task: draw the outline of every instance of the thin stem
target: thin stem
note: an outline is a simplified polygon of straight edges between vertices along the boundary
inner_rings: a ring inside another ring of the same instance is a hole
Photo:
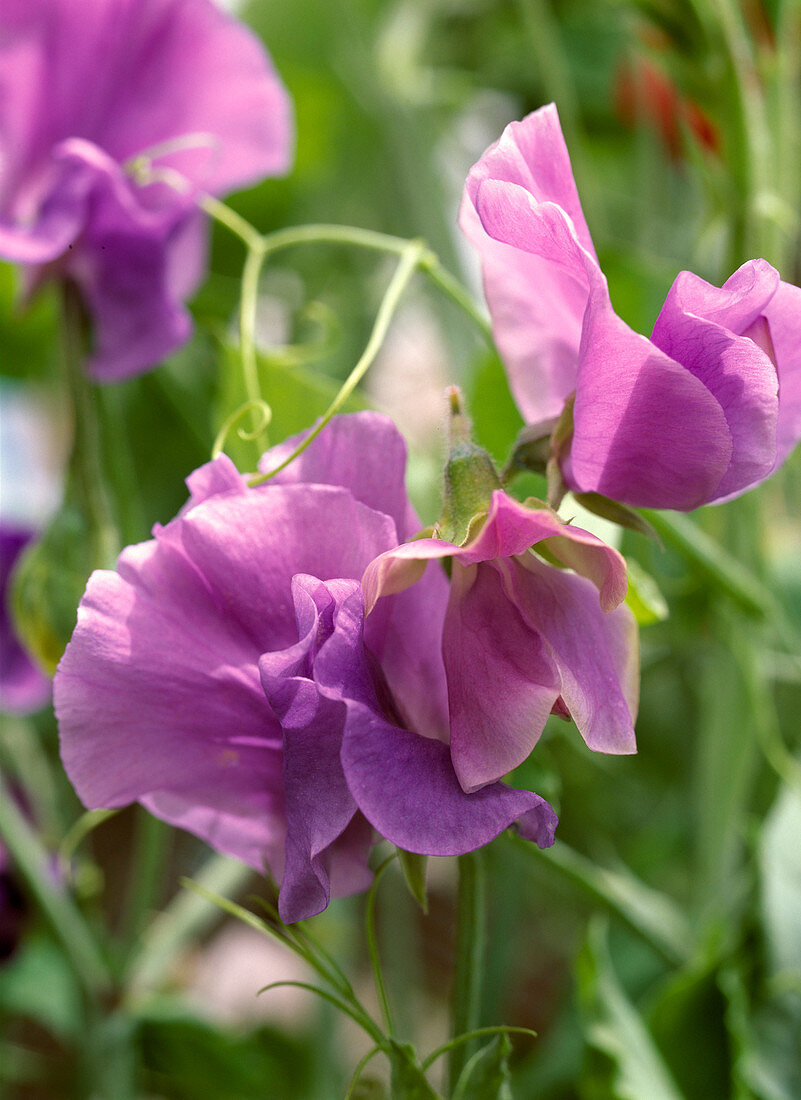
[[[423,1071],[427,1070],[439,1057],[464,1044],[478,1038],[493,1036],[501,1034],[523,1034],[534,1038],[538,1038],[538,1033],[531,1029],[519,1026],[495,1025],[476,1029],[460,1035],[450,1040],[433,1051],[423,1060],[421,1067]]]
[[[259,995],[274,989],[284,987],[293,987],[315,993],[347,1015],[358,1025],[377,1043],[385,1047],[384,1037],[377,1026],[367,1014],[349,1006],[342,998],[311,983],[295,980],[281,980],[270,983],[257,991]]]
[[[265,238],[244,218],[229,206],[209,194],[205,194],[198,200],[200,207],[216,221],[228,228],[233,234],[240,238],[250,251],[258,252],[263,250]]]
[[[375,907],[379,883],[389,865],[395,857],[393,853],[381,866],[376,873],[367,897],[365,923],[368,947],[377,995],[388,1034],[390,1038],[394,1037],[394,1023],[383,977],[377,943],[375,916]]]
[[[375,1055],[381,1052],[384,1048],[380,1045],[376,1045],[364,1055],[357,1065],[352,1076],[345,1096],[345,1100],[352,1100],[355,1094],[355,1090],[363,1072],[367,1065]]]
[[[162,912],[156,916],[143,935],[140,949],[129,963],[127,986],[129,999],[158,987],[169,972],[183,948],[194,941],[219,919],[219,910],[210,904],[206,896],[182,890]],[[244,886],[253,873],[249,867],[226,857],[216,855],[211,857],[198,874],[197,881],[204,889],[213,893],[235,893]]]
[[[240,351],[244,383],[248,402],[255,407],[262,403],[258,374],[256,344],[256,321],[258,305],[258,288],[260,276],[266,254],[261,247],[254,249],[249,247],[244,265],[241,284],[240,311]],[[255,422],[254,435],[261,454],[269,446],[263,414],[260,419]]]
[[[486,929],[486,885],[483,852],[479,850],[458,857],[459,880],[458,895],[459,914],[458,918],[456,952],[456,966],[453,991],[452,1034],[454,1039],[477,1029],[480,1015]],[[455,1086],[472,1051],[473,1041],[465,1041],[453,1046],[449,1052],[449,1078],[451,1089]]]
[[[62,294],[62,353],[66,383],[74,417],[74,437],[69,463],[69,475],[95,539],[98,563],[111,564],[119,548],[119,538],[106,496],[99,426],[92,393],[85,372],[85,320],[78,290],[72,283],[64,283]]]
[[[421,268],[436,286],[459,306],[475,324],[485,338],[492,344],[493,334],[491,324],[485,313],[461,283],[446,269],[442,266],[435,254],[429,253],[421,260]]]
[[[134,853],[130,872],[123,934],[127,955],[136,949],[151,912],[157,909],[165,875],[165,866],[171,847],[172,833],[168,826],[137,805],[137,819]]]
[[[295,460],[322,431],[331,420],[342,408],[373,362],[384,341],[388,329],[403,294],[420,262],[426,248],[422,241],[408,241],[395,272],[382,300],[370,337],[363,353],[333,401],[320,420],[283,462],[267,473],[251,480],[248,485],[254,486],[264,483]]]
[[[5,783],[0,777],[0,833],[13,862],[55,933],[64,945],[67,957],[86,992],[93,998],[97,998],[112,987],[110,973],[90,930],[66,889],[59,885],[51,872],[49,853],[43,848],[17,806]]]
[[[93,830],[121,811],[117,809],[99,809],[85,812],[73,825],[65,835],[58,849],[58,858],[63,870],[66,870],[78,847]]]
[[[411,242],[407,239],[357,227],[322,223],[282,229],[261,237],[262,246],[266,253],[272,254],[278,251],[301,244],[318,243],[343,244],[379,252],[403,255]]]

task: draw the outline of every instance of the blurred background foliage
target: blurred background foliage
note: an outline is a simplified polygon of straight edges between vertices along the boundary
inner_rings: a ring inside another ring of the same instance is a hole
[[[481,1021],[532,1027],[539,1039],[516,1038],[508,1083],[518,1100],[747,1100],[795,1100],[801,1093],[801,455],[796,454],[772,481],[738,501],[688,517],[655,519],[661,542],[628,532],[622,540],[640,599],[643,674],[637,757],[604,757],[587,752],[573,728],[555,720],[517,778],[550,798],[561,816],[557,845],[545,853],[505,835],[487,850],[489,943]],[[745,259],[763,254],[792,282],[801,279],[801,3],[789,0],[252,0],[240,13],[262,35],[296,104],[298,137],[296,168],[231,201],[261,231],[312,222],[345,223],[427,240],[446,266],[480,294],[475,264],[455,226],[466,171],[507,122],[556,99],[588,220],[617,310],[635,329],[648,333],[675,272],[686,267],[719,284]],[[30,926],[18,951],[0,967],[0,1094],[16,1099],[72,1096],[316,1100],[340,1096],[363,1049],[330,1009],[302,993],[287,1003],[254,995],[283,965],[233,934],[199,898],[187,903],[178,876],[213,872],[212,887],[231,894],[265,889],[228,865],[214,865],[193,838],[171,834],[134,807],[99,825],[70,855],[73,892],[113,976],[113,988],[94,998],[79,984],[63,949],[64,931],[37,898],[25,897]],[[239,241],[215,226],[209,277],[191,305],[198,324],[192,342],[152,374],[94,391],[108,500],[123,543],[140,540],[185,502],[184,476],[208,459],[214,434],[244,396],[238,368],[235,318],[243,256]],[[262,273],[259,376],[272,411],[271,443],[303,428],[324,410],[363,348],[391,269],[382,257],[334,244],[282,251]],[[419,276],[405,298],[386,347],[355,403],[390,410],[411,443],[410,483],[425,524],[436,516],[443,387],[457,380],[466,390],[481,441],[503,462],[521,424],[499,363],[462,314]],[[0,269],[0,370],[5,423],[3,517],[44,524],[59,495],[26,491],[42,471],[58,486],[70,440],[57,353],[57,305],[47,292],[26,308],[16,301],[14,272]],[[379,929],[390,991],[406,1038],[430,1049],[445,1037],[455,915],[454,872],[446,861],[431,861],[428,915],[422,915],[393,871],[380,887]],[[4,718],[0,767],[23,790],[47,847],[56,850],[82,813],[59,766],[54,716],[46,710],[30,720]],[[313,922],[317,936],[367,982],[361,899],[349,899]],[[243,470],[255,466],[254,444],[232,437],[227,448]],[[37,427],[36,444],[8,454],[19,421]],[[372,1062],[356,1095],[381,1096],[382,1071]],[[82,568],[59,545],[48,564],[56,573]],[[539,489],[530,479],[519,486],[521,498]]]

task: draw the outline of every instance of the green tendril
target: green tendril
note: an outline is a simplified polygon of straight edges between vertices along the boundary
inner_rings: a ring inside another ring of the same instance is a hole
[[[224,421],[214,441],[212,451],[212,458],[217,458],[224,450],[226,441],[238,422],[254,410],[260,412],[261,418],[253,427],[246,429],[240,425],[237,429],[237,434],[241,440],[251,441],[265,434],[266,430],[272,420],[272,409],[261,397],[248,401],[232,412]]]

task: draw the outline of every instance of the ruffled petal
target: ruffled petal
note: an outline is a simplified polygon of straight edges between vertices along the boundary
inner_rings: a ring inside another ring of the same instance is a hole
[[[782,464],[801,438],[801,289],[785,282],[781,282],[774,296],[763,312],[767,320],[779,379],[779,403],[776,466]]]
[[[505,593],[515,604],[529,628],[542,634],[561,676],[561,696],[588,747],[595,751],[624,755],[636,751],[633,723],[637,708],[639,659],[636,621],[625,604],[608,614],[601,612],[595,587],[586,579],[554,569],[529,554],[503,565]]]
[[[508,126],[499,141],[488,149],[469,174],[460,212],[460,225],[481,256],[484,287],[493,322],[496,343],[508,369],[511,387],[524,418],[531,424],[559,415],[565,399],[575,387],[576,364],[587,295],[583,282],[539,253],[519,250],[505,234],[487,228],[478,198],[486,181],[517,185],[530,193],[535,203],[555,203],[567,215],[581,244],[594,259],[594,251],[579,200],[555,105],[549,105]]]
[[[308,482],[341,486],[350,490],[355,499],[375,510],[389,515],[395,522],[399,541],[403,541],[418,529],[419,523],[411,510],[405,486],[407,450],[404,440],[389,417],[371,410],[336,416],[293,462],[271,479],[273,484],[289,484]],[[306,436],[306,432],[292,437],[272,448],[260,458],[259,471],[266,473],[280,465]]]
[[[721,288],[713,286],[689,272],[682,272],[674,282],[658,318],[652,336],[653,343],[701,381],[722,407],[732,439],[732,454],[729,466],[715,492],[715,497],[729,496],[750,487],[768,476],[775,464],[778,409],[778,377],[772,359],[748,334],[775,294],[779,281],[778,273],[763,260],[753,260],[745,264],[732,275]]]
[[[594,491],[632,505],[690,510],[713,498],[728,468],[733,450],[732,436],[720,403],[699,379],[641,335],[635,333],[613,312],[605,286],[595,287],[585,322],[574,409],[574,433],[568,463],[562,467],[569,486],[584,491]]]
[[[93,573],[78,611],[78,624],[60,664],[53,688],[64,765],[82,801],[90,808],[121,806],[145,798],[155,813],[180,825],[203,819],[201,835],[261,871],[266,856],[282,837],[281,731],[264,698],[258,678],[258,648],[227,619],[192,564],[182,555],[153,542],[130,548],[120,558],[121,575],[104,571]]]
[[[501,778],[527,758],[537,742],[561,690],[561,678],[538,631],[532,630],[506,595],[498,570],[491,563],[465,568],[454,562],[451,585],[451,596],[443,637],[443,650],[447,677],[451,725],[450,747],[454,770],[464,791],[473,792]]]
[[[498,783],[491,784],[471,794],[466,794],[457,780],[448,748],[440,742],[392,725],[375,712],[357,702],[348,706],[342,753],[342,761],[350,788],[363,814],[381,835],[405,850],[427,855],[458,855],[485,845],[522,815],[539,804],[539,796]]]
[[[577,237],[574,227],[559,207],[535,201],[523,187],[489,181],[482,186],[479,196],[481,220],[487,232],[549,261],[588,288],[577,367],[573,438],[568,462],[563,465],[564,478],[573,489],[598,492],[633,505],[689,509],[712,499],[728,468],[733,449],[731,433],[720,404],[699,379],[641,335],[635,333],[613,312],[604,275]]]
[[[282,725],[284,748],[283,780],[286,802],[286,855],[278,907],[283,920],[294,921],[323,911],[331,896],[326,851],[348,826],[357,809],[345,780],[340,759],[345,703],[322,695],[311,678],[316,651],[332,631],[337,588],[342,589],[344,581],[328,587],[313,578],[295,577],[292,587],[297,619],[302,638],[288,650],[262,655],[259,664],[262,686],[272,710]]]
[[[208,191],[224,191],[287,169],[293,141],[290,102],[257,36],[207,0],[93,0],[89,5],[67,0],[4,0],[0,17],[0,73],[2,129],[8,130],[12,169],[18,192],[34,184],[36,172],[56,143],[66,138],[79,137],[95,142],[121,163],[162,143],[189,137],[190,149],[161,158]]]

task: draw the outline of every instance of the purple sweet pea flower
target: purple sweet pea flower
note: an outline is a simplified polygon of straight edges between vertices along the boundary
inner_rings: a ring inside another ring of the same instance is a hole
[[[192,321],[182,301],[198,286],[205,266],[205,225],[194,204],[197,191],[221,194],[286,170],[292,143],[289,99],[260,43],[250,31],[204,0],[2,0],[0,20],[0,257],[26,265],[29,286],[56,276],[77,283],[94,324],[94,346],[88,367],[97,380],[118,380],[151,368],[188,338]],[[176,169],[196,194],[181,194],[164,183],[138,186],[125,165],[151,149],[157,166]]]
[[[279,910],[287,922],[319,912],[333,896],[364,889],[370,879],[366,858],[376,830],[401,847],[427,854],[458,854],[483,845],[516,820],[522,833],[544,846],[552,842],[556,815],[538,795],[496,784],[473,796],[462,791],[450,762],[446,687],[440,645],[448,591],[445,576],[434,571],[408,591],[383,601],[365,621],[360,579],[370,561],[410,536],[419,527],[404,490],[405,448],[391,422],[375,413],[337,418],[285,472],[252,489],[223,455],[188,478],[191,499],[177,519],[154,530],[154,540],[124,550],[115,572],[94,572],[79,608],[77,627],[56,674],[55,697],[64,765],[87,807],[114,807],[138,800],[157,816],[196,833],[215,848],[282,879]],[[296,440],[267,453],[262,465],[274,469]]]
[[[13,626],[8,606],[10,577],[15,562],[25,547],[34,537],[34,531],[4,523],[0,525],[0,710],[11,713],[24,714],[32,713],[40,709],[49,701],[51,690],[50,680],[32,660],[21,644]]]
[[[633,724],[638,702],[638,648],[636,623],[628,608],[620,605],[626,593],[626,565],[620,554],[586,531],[563,523],[546,508],[531,510],[496,489],[482,530],[462,547],[439,539],[419,539],[385,553],[369,566],[362,581],[368,609],[381,598],[403,592],[422,577],[429,559],[452,557],[450,596],[443,628],[443,653],[448,687],[452,760],[463,790],[473,792],[494,781],[525,760],[537,742],[550,712],[571,716],[588,746],[595,751],[620,754],[636,752]],[[573,573],[549,565],[529,549],[537,545]]]
[[[499,141],[488,149],[468,175],[460,218],[463,230],[479,252],[495,337],[520,411],[531,425],[544,425],[560,414],[567,398],[575,391],[572,443],[560,460],[565,485],[579,492],[596,492],[631,505],[689,510],[702,504],[728,499],[759,483],[782,463],[801,436],[801,289],[783,282],[766,260],[746,262],[719,288],[686,271],[678,274],[649,339],[632,331],[614,312],[580,204],[555,106],[549,105],[508,126]]]

